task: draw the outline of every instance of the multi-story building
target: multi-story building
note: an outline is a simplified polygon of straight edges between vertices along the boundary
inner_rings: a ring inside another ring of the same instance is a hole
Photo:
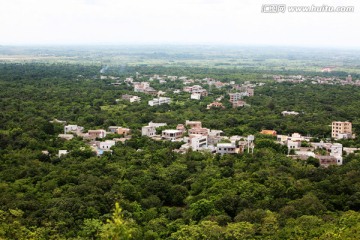
[[[142,136],[145,136],[152,137],[156,135],[156,128],[168,125],[165,123],[157,123],[149,122],[148,126],[146,126],[142,127]]]
[[[130,103],[136,102],[140,102],[141,100],[141,98],[140,97],[126,94],[124,94],[123,96],[122,94],[122,99],[128,101],[132,102]]]
[[[347,121],[343,122],[338,121],[334,121],[333,123],[332,121],[332,138],[339,139],[346,139],[353,138],[352,131],[352,123]]]
[[[207,136],[210,130],[211,129],[205,128],[192,128],[188,130],[189,135],[190,134],[193,134]]]
[[[194,94],[200,94],[202,96],[207,96],[208,94],[208,93],[205,89],[198,85],[193,85],[195,86],[188,86],[183,88],[184,93],[185,92],[188,92]]]
[[[65,126],[64,127],[64,134],[66,134],[70,132],[77,133],[77,134],[82,132],[84,128],[80,126],[76,125],[67,125]]]
[[[199,100],[201,99],[201,94],[199,93],[192,93],[190,97],[190,99]]]
[[[103,142],[100,142],[99,144],[99,148],[102,150],[108,150],[113,146],[115,146],[116,142],[113,140],[107,140]]]
[[[202,125],[201,121],[192,121],[186,120],[185,125],[189,127],[190,128],[201,128],[202,126]]]
[[[158,97],[160,98],[155,98],[152,100],[148,101],[148,105],[151,106],[156,106],[164,104],[169,104],[171,101],[171,99],[167,97]]]
[[[232,107],[235,108],[240,107],[244,107],[246,103],[246,102],[241,100],[237,100],[237,101],[232,102]]]
[[[173,141],[177,139],[182,137],[183,133],[183,132],[179,130],[169,129],[167,130],[163,130],[162,133],[162,138],[168,140]]]
[[[137,92],[145,92],[147,88],[150,88],[150,83],[146,82],[143,82],[139,83],[133,83],[134,87],[134,91]]]
[[[109,126],[108,129],[111,133],[117,133],[117,130],[122,127],[120,126]]]
[[[202,148],[206,148],[208,143],[207,142],[207,136],[205,136],[197,134],[193,134],[189,135],[189,143],[192,149],[192,150],[196,151],[201,149]]]
[[[165,123],[159,123],[149,122],[148,126],[151,126],[157,128],[158,127],[167,126],[167,124]]]
[[[247,95],[250,97],[254,96],[254,89],[252,88],[247,88],[246,91]]]
[[[117,130],[117,134],[124,135],[125,136],[129,134],[130,134],[131,130],[129,128],[119,127]]]
[[[220,155],[227,154],[232,154],[236,153],[236,147],[234,143],[219,143],[217,144],[216,153],[222,154]]]
[[[142,136],[145,136],[152,137],[156,135],[156,127],[154,126],[146,126],[142,127]]]
[[[222,137],[223,131],[221,130],[210,130],[210,132],[208,134],[208,144],[211,145],[215,145],[223,139],[223,135]]]
[[[178,130],[182,132],[183,133],[187,132],[186,131],[186,129],[184,125],[182,124],[178,124],[176,128]]]
[[[236,92],[238,93],[229,93],[229,100],[232,104],[234,102],[242,99],[243,95],[244,94],[240,93]]]
[[[88,135],[90,139],[103,138],[106,136],[106,131],[102,129],[98,129],[100,130],[88,130]]]
[[[330,156],[332,156],[336,158],[337,160],[337,165],[342,165],[343,161],[342,153],[343,149],[343,148],[342,144],[338,143],[333,143],[331,147],[331,151]]]

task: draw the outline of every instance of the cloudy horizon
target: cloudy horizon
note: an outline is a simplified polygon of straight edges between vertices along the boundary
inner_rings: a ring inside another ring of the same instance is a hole
[[[0,45],[78,45],[161,44],[167,44],[244,45],[263,45],[317,47],[360,48],[360,3],[352,0],[343,1],[329,0],[321,2],[316,0],[297,1],[293,0],[282,1],[274,0],[270,1],[260,0],[251,1],[223,0],[155,0],[151,1],[141,0],[126,1],[106,0],[15,0],[10,1],[0,0]],[[289,13],[261,13],[262,5],[271,3],[301,6],[309,5],[354,6],[354,12],[340,13]]]

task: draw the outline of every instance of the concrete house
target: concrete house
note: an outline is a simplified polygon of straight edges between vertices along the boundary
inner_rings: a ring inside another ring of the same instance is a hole
[[[117,134],[124,135],[125,136],[130,134],[131,132],[132,131],[128,128],[119,127],[117,130]]]
[[[152,126],[146,126],[142,127],[142,136],[145,136],[152,137],[156,135],[156,127]]]
[[[277,132],[274,130],[263,130],[259,133],[261,134],[268,135],[277,136]]]
[[[190,97],[190,99],[196,100],[200,100],[201,98],[201,94],[199,93],[192,93]]]
[[[103,138],[106,136],[106,131],[102,129],[98,129],[100,130],[90,130],[88,131],[88,135],[90,139]]]
[[[284,116],[295,115],[295,116],[300,114],[298,113],[300,112],[290,111],[283,111],[280,113]]]
[[[190,134],[188,140],[189,138],[189,144],[194,151],[198,151],[199,150],[207,147],[208,145],[207,140],[207,136],[205,136],[197,134]]]
[[[64,155],[68,154],[68,151],[66,150],[59,150],[58,152],[58,156],[59,158]]]
[[[167,97],[158,97],[160,98],[155,98],[152,100],[148,101],[148,105],[151,106],[158,106],[164,104],[169,104],[171,101],[171,99]]]
[[[119,126],[109,126],[108,128],[109,132],[113,133],[117,133],[118,128],[122,128]]]
[[[122,99],[130,102],[131,103],[136,102],[140,102],[141,100],[141,98],[137,96],[125,94],[126,95],[122,95]]]
[[[235,108],[240,107],[244,107],[246,103],[246,102],[241,100],[237,100],[232,102],[232,107]]]
[[[165,123],[155,123],[151,122],[146,126],[142,127],[142,136],[145,136],[152,137],[156,135],[156,128],[168,125]]]
[[[149,122],[148,126],[153,126],[157,128],[158,127],[167,126],[167,124],[165,123],[159,123]]]
[[[343,122],[338,121],[334,121],[333,123],[332,121],[332,138],[339,139],[350,139],[355,137],[352,133],[352,123],[347,121]]]
[[[229,101],[232,103],[238,100],[241,100],[243,96],[243,95],[244,94],[240,93],[236,92],[238,93],[229,93]]]
[[[342,154],[343,148],[342,144],[338,143],[334,143],[333,145],[332,143],[330,155],[331,156],[335,157],[337,161],[337,165],[342,165],[343,163],[343,159]]]
[[[222,103],[218,102],[215,102],[211,103],[207,105],[207,109],[216,108],[225,108]]]
[[[248,97],[250,97],[254,96],[254,89],[252,88],[247,88],[246,91]]]
[[[190,134],[194,134],[198,135],[207,136],[210,130],[211,129],[205,128],[192,128],[188,130],[189,135]]]
[[[190,128],[201,128],[202,126],[202,125],[201,121],[192,121],[186,120],[185,125],[189,127]]]
[[[162,139],[173,141],[182,137],[183,134],[182,131],[178,130],[169,129],[167,130],[163,130],[162,133]]]
[[[109,149],[113,146],[115,146],[116,142],[113,140],[107,140],[103,142],[100,142],[99,144],[99,148],[103,150],[111,150]]]
[[[234,143],[219,143],[217,144],[216,153],[223,155],[224,154],[235,154],[236,152],[236,147]]]
[[[81,133],[84,129],[83,127],[76,125],[68,125],[64,126],[64,134],[71,133]]]

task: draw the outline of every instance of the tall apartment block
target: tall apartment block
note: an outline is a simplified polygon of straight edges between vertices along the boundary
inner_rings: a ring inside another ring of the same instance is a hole
[[[352,131],[352,124],[353,123],[345,121],[347,122],[334,121],[333,123],[332,121],[332,138],[339,139],[346,139],[353,138]]]

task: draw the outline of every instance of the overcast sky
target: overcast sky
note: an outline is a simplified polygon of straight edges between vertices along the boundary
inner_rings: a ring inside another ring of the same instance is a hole
[[[56,44],[122,44],[191,43],[224,44],[287,45],[341,47],[360,47],[360,1],[354,0],[306,0],[302,1],[290,0],[125,0],[0,0],[0,44],[7,45]],[[275,14],[261,12],[262,4],[279,3],[298,6],[315,5],[320,6],[324,4],[331,6],[354,6],[356,10],[352,13],[292,13],[288,12]]]

